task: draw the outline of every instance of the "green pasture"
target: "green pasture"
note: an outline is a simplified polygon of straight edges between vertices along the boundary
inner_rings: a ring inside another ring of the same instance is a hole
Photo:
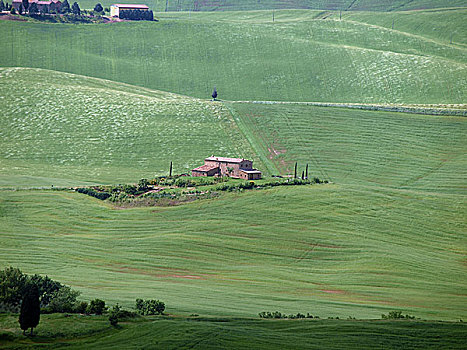
[[[312,9],[331,10],[354,11],[401,11],[417,9],[423,9],[453,7],[467,7],[466,1],[461,0],[372,0],[360,0],[356,1],[350,0],[289,0],[285,1],[281,0],[205,0],[201,1],[197,0],[148,0],[143,2],[156,11],[175,11],[233,11],[279,9]],[[93,0],[80,0],[79,3],[82,8],[93,8],[97,2]],[[104,0],[100,2],[105,6],[109,6],[115,2],[108,0]],[[142,3],[135,0],[130,0],[125,3]]]
[[[317,176],[340,184],[373,185],[400,189],[457,194],[465,195],[467,172],[466,141],[467,125],[464,117],[431,116],[388,112],[382,112],[288,104],[269,104],[233,103],[229,105],[239,126],[245,126],[246,134],[258,153],[266,156],[264,161],[279,169],[283,173],[292,174],[295,161],[299,163],[299,175],[308,163],[310,172]]]
[[[466,318],[465,301],[466,285],[464,260],[466,247],[465,197],[459,194],[435,193],[361,185],[314,185],[270,189],[227,194],[217,199],[200,201],[176,207],[160,208],[116,209],[88,196],[66,191],[0,191],[0,222],[2,241],[0,249],[0,264],[18,266],[28,273],[42,273],[80,290],[84,299],[99,297],[109,302],[132,306],[136,298],[157,298],[165,301],[168,313],[179,314],[254,316],[260,311],[277,310],[287,313],[308,312],[325,318],[330,316],[366,318],[377,318],[391,310],[400,310],[423,318],[454,320]]]
[[[226,100],[262,100],[376,103],[429,104],[465,103],[467,81],[465,35],[465,23],[466,9],[451,10],[380,13],[371,17],[368,13],[347,12],[340,21],[337,12],[292,10],[276,11],[274,24],[270,11],[233,12],[160,13],[161,22],[96,24],[86,25],[0,21],[0,33],[7,43],[0,52],[0,66],[43,68],[112,80],[164,91],[168,91],[198,98],[209,98],[214,86],[218,88],[219,98]],[[395,30],[390,29],[395,18]]]
[[[17,68],[12,69],[2,68],[0,72],[0,99],[1,103],[0,134],[0,187],[12,187],[65,186],[98,183],[112,184],[137,181],[142,178],[150,178],[168,173],[170,162],[174,163],[174,173],[189,172],[193,167],[203,164],[204,158],[213,154],[235,156],[254,157],[247,142],[237,128],[227,108],[218,103],[213,103],[113,82],[44,70]]]
[[[392,349],[408,348],[415,349],[437,349],[442,348],[461,349],[464,344],[466,326],[462,323],[414,321],[405,322],[389,321],[309,320],[286,321],[282,320],[264,321],[246,319],[212,318],[194,319],[160,318],[142,318],[121,322],[119,328],[112,328],[105,317],[83,316],[43,315],[34,338],[26,338],[17,332],[10,332],[17,322],[15,317],[2,315],[0,319],[0,331],[9,336],[0,347],[4,349],[17,347],[84,349],[94,348],[105,349],[123,348],[128,349],[217,349],[221,348],[276,349],[371,349],[377,348]]]

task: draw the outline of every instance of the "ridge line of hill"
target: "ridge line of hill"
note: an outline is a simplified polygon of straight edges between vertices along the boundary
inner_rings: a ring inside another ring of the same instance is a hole
[[[459,43],[460,44],[449,44],[438,41],[437,40],[420,35],[395,29],[392,29],[384,27],[379,25],[353,20],[344,19],[346,22],[358,24],[387,31],[392,32],[396,32],[407,36],[416,38],[422,40],[431,42],[441,46],[447,47],[451,47],[462,50],[467,50],[467,48],[463,47],[463,44]]]
[[[396,104],[376,104],[354,103],[339,103],[319,102],[287,101],[268,101],[246,100],[229,101],[225,100],[225,102],[233,103],[270,104],[280,104],[301,105],[305,105],[323,107],[331,107],[355,109],[369,110],[391,112],[411,113],[415,114],[432,115],[460,116],[467,117],[467,104],[433,105],[424,105],[416,104],[412,105]]]

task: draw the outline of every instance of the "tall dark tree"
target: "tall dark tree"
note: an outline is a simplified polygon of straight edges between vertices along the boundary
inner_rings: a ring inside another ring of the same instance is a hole
[[[173,164],[171,160],[169,172],[169,177],[171,177],[172,176]]]
[[[68,0],[64,0],[62,4],[60,9],[60,13],[65,14],[70,12],[70,6],[68,2]]]
[[[72,6],[72,13],[76,15],[80,15],[81,11],[79,6],[77,2],[74,2]]]
[[[22,300],[20,313],[19,320],[20,326],[24,334],[27,329],[31,327],[31,336],[33,333],[33,328],[39,324],[40,316],[40,307],[39,294],[38,287],[34,284],[30,284]]]
[[[29,8],[29,14],[37,14],[39,11],[37,4],[33,2]]]
[[[21,16],[23,12],[23,8],[22,4],[20,4],[18,10],[18,12]]]
[[[306,172],[302,171],[301,179],[304,180],[305,178],[305,173]]]
[[[100,12],[104,11],[104,10],[101,4],[99,3],[97,3],[94,8],[95,13],[96,12]]]
[[[295,163],[294,172],[294,177],[296,180],[297,176],[297,162]]]
[[[1,0],[0,3],[0,11],[3,11],[5,9],[5,5],[3,1],[4,0]]]
[[[306,164],[305,178],[308,179],[308,164]]]
[[[215,100],[216,99],[218,95],[216,87],[215,86],[212,94],[213,99]]]
[[[22,0],[22,6],[25,12],[27,12],[29,7],[29,1],[27,0]]]

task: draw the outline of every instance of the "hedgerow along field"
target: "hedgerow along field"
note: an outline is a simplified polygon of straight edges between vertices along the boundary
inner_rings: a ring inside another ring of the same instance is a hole
[[[360,20],[357,12],[345,14],[340,21],[337,12],[285,10],[276,12],[274,24],[270,11],[232,12],[160,13],[161,22],[145,23],[120,23],[88,25],[0,22],[0,33],[10,41],[0,53],[1,66],[38,67],[107,79],[199,98],[208,98],[214,86],[219,90],[219,98],[226,100],[261,100],[425,104],[438,104],[465,103],[467,72],[466,68],[465,21],[466,9],[429,11],[435,30],[427,26],[420,28],[418,18],[426,19],[426,12],[377,13],[379,24],[368,24],[368,16],[362,15]],[[395,30],[390,28],[395,18]]]
[[[82,184],[106,183],[111,184],[136,182],[140,179],[168,174],[170,162],[174,163],[174,172],[183,173],[203,163],[204,158],[215,153],[256,159],[236,125],[227,108],[218,103],[211,103],[191,98],[103,80],[44,70],[19,68],[0,68],[0,93],[2,116],[0,120],[0,187],[76,186]]]

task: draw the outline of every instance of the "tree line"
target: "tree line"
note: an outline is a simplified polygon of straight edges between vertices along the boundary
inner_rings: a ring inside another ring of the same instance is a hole
[[[31,275],[24,274],[20,269],[12,267],[8,267],[0,272],[0,312],[8,312],[19,313],[19,324],[24,334],[30,327],[31,331],[30,334],[33,335],[33,329],[39,324],[40,318],[40,314],[49,313],[73,313],[102,315],[107,312],[108,308],[105,301],[97,298],[89,302],[78,300],[80,292],[72,289],[72,288],[52,279],[47,276],[42,276],[37,274]],[[165,310],[165,303],[161,301],[151,299],[147,300],[137,299],[135,306],[136,312],[124,310],[117,304],[109,311],[109,320],[112,325],[117,325],[120,319],[142,315],[154,315],[163,314]]]

